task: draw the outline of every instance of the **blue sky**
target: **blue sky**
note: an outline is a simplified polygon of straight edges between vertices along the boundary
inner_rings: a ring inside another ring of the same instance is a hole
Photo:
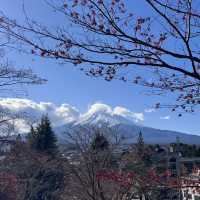
[[[194,114],[187,114],[180,118],[175,114],[170,112],[170,110],[160,110],[150,113],[146,113],[145,110],[153,105],[161,99],[170,103],[174,100],[167,95],[162,97],[145,95],[145,89],[136,87],[136,86],[118,81],[109,82],[103,81],[105,80],[91,78],[86,76],[69,64],[65,65],[59,65],[55,61],[32,57],[27,55],[21,54],[19,52],[9,51],[7,55],[12,62],[17,66],[30,67],[39,75],[49,80],[45,85],[37,86],[31,86],[27,88],[28,96],[23,98],[27,98],[37,102],[43,101],[44,102],[52,102],[58,105],[63,103],[67,103],[76,107],[83,113],[87,110],[88,106],[96,102],[101,102],[109,105],[113,107],[118,106],[122,106],[134,112],[143,112],[145,118],[144,125],[162,129],[166,129],[180,131],[195,134],[200,134],[199,114],[198,111]],[[33,18],[42,22],[50,24],[50,25],[64,23],[64,21],[61,22],[55,13],[49,12],[48,7],[40,0],[24,0],[28,12]],[[6,14],[11,17],[21,21],[23,17],[22,8],[23,0],[0,0],[1,10]],[[148,8],[143,4],[141,0],[135,0],[133,5],[133,0],[127,0],[131,8],[139,5],[138,10],[141,12],[147,12]],[[12,97],[12,94],[7,96]]]

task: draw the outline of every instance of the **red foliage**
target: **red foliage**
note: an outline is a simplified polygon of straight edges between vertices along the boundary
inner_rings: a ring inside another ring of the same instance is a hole
[[[144,186],[166,185],[167,180],[171,175],[172,174],[168,171],[158,175],[154,169],[150,169],[148,173],[145,175],[141,175],[137,173],[133,172],[128,172],[110,171],[101,171],[96,175],[97,179],[101,180],[102,181],[112,181],[122,186],[126,187],[130,187],[137,183],[138,184],[139,182],[139,184]],[[174,183],[175,182],[171,183],[169,183],[173,185]]]
[[[18,184],[18,180],[16,176],[16,175],[5,172],[1,172],[0,175],[0,196],[1,198],[1,194],[5,199],[6,200],[15,200],[16,198]]]

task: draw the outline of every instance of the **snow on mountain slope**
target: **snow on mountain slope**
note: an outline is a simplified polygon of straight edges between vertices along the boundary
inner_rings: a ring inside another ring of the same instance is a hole
[[[118,134],[123,138],[125,143],[133,143],[137,141],[138,133],[141,131],[143,134],[144,139],[146,143],[154,143],[165,144],[169,143],[176,142],[176,138],[179,137],[181,142],[191,144],[200,144],[200,136],[186,134],[178,132],[166,130],[161,130],[149,127],[146,127],[137,122],[121,115],[114,114],[110,112],[104,111],[100,110],[102,111],[93,112],[81,117],[80,118],[79,120],[74,123],[69,124],[55,129],[58,134],[58,136],[61,140],[62,142],[64,141],[66,136],[66,132],[81,129],[79,128],[83,126],[90,127],[94,126],[99,128],[108,126],[111,130],[115,131]]]
[[[98,112],[80,118],[80,120],[75,123],[81,125],[86,125],[90,124],[91,125],[95,125],[99,126],[107,124],[110,126],[113,126],[119,124],[133,124],[133,121],[130,120],[119,115],[113,114],[112,116],[110,113],[102,112],[98,113]]]
[[[131,124],[134,122],[138,123],[136,122],[143,121],[143,120],[144,117],[142,113],[135,113],[131,112],[125,108],[121,107],[116,107],[113,109],[111,109],[111,107],[107,105],[99,103],[95,103],[97,104],[93,104],[88,111],[88,112],[80,116],[79,120],[77,120],[77,124],[83,124],[81,125],[88,124],[93,124],[95,125],[103,123],[103,124],[107,123],[110,125],[114,125],[123,123],[124,124]]]
[[[77,108],[65,103],[60,105],[57,105],[51,102],[36,102],[32,100],[26,99],[4,98],[0,98],[0,106],[1,110],[7,111],[11,114],[15,116],[19,116],[22,114],[22,118],[15,120],[15,129],[13,134],[26,134],[30,129],[30,124],[38,122],[43,114],[48,114],[49,117],[60,141],[64,142],[67,140],[67,136],[66,132],[73,132],[83,126],[88,126],[86,127],[94,126],[99,127],[108,126],[114,131],[125,138],[127,142],[131,143],[136,141],[139,131],[142,131],[145,141],[149,143],[164,143],[175,142],[177,136],[179,136],[182,142],[187,143],[200,144],[200,137],[193,135],[189,135],[173,131],[161,130],[143,126],[142,123],[144,120],[144,114],[141,112],[135,112],[131,111],[126,108],[120,106],[114,107],[101,103],[95,103],[88,107],[86,111],[82,113]],[[5,131],[1,130],[1,135],[3,135]],[[25,113],[29,114],[25,117],[23,117]]]

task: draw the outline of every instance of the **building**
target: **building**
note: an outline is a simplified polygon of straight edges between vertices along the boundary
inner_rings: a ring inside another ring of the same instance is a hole
[[[200,169],[196,169],[198,170],[194,170],[190,175],[185,176],[181,178],[181,185],[182,199],[185,200],[200,200]]]

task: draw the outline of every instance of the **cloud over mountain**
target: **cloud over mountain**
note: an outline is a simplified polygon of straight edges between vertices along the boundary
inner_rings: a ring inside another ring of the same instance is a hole
[[[171,118],[168,114],[167,116],[161,116],[160,119],[163,120],[169,120]]]
[[[11,111],[9,112],[18,113],[24,113],[30,116],[31,116],[30,119],[39,120],[42,115],[44,114],[48,114],[48,115],[51,120],[53,124],[53,126],[61,126],[68,123],[81,121],[82,120],[87,117],[92,115],[101,113],[105,113],[111,116],[119,116],[137,123],[137,122],[141,122],[144,121],[144,114],[142,113],[136,113],[131,111],[126,108],[118,106],[113,108],[111,106],[101,103],[95,103],[89,106],[86,112],[82,113],[76,108],[75,107],[68,104],[64,103],[60,105],[55,105],[54,103],[48,102],[36,102],[28,99],[6,98],[0,98],[0,107],[2,110],[5,109]],[[26,131],[28,127],[23,118],[16,123],[17,127],[23,131]]]
[[[75,107],[65,103],[60,105],[55,104],[50,102],[36,102],[32,100],[25,99],[5,98],[0,98],[0,119],[3,110],[10,114],[22,114],[22,117],[14,121],[15,126],[15,130],[8,134],[27,133],[30,129],[30,125],[38,122],[43,114],[47,114],[51,120],[54,127],[59,141],[63,144],[66,142],[66,130],[79,130],[80,126],[86,125],[91,126],[95,125],[100,127],[104,123],[109,125],[114,131],[118,131],[117,133],[125,138],[124,142],[129,144],[130,143],[136,142],[139,132],[142,131],[144,139],[146,143],[163,143],[163,144],[175,142],[177,137],[179,137],[183,143],[192,144],[200,144],[200,136],[190,135],[174,131],[162,130],[144,126],[145,125],[140,123],[144,121],[144,114],[131,111],[124,107],[119,106],[113,107],[106,104],[100,103],[95,103],[91,105],[87,108],[85,112],[81,112]],[[171,116],[161,116],[159,120],[169,120]],[[2,136],[8,133],[5,131],[1,131]],[[23,114],[25,116],[23,119]]]

